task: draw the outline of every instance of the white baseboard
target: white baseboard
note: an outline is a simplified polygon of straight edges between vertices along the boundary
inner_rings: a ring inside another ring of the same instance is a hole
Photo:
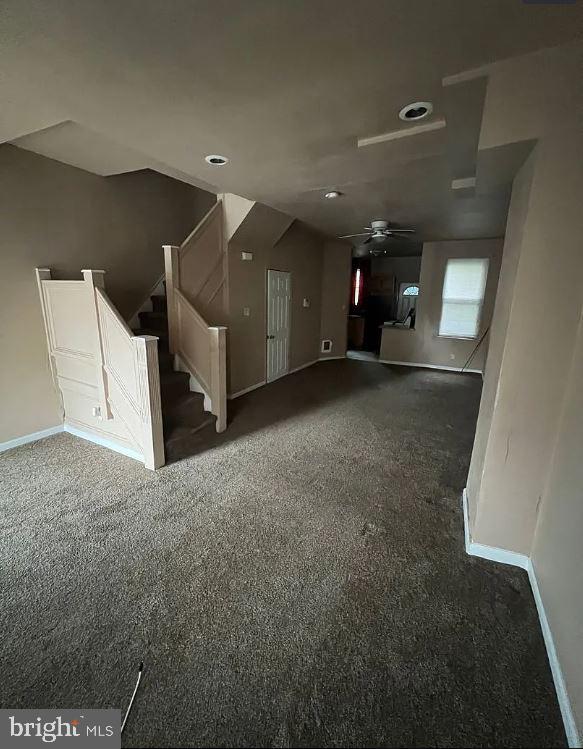
[[[309,367],[313,365],[319,361],[319,359],[315,359],[292,369],[287,373],[285,374],[291,374],[299,371]]]
[[[545,611],[534,568],[529,559],[528,575],[539,617],[540,623],[559,704],[569,747],[573,749],[579,749],[583,746],[575,720],[574,715],[556,649],[551,629]]]
[[[347,355],[343,354],[345,355],[331,356],[320,356],[318,360],[319,361],[325,361],[336,360],[345,359]]]
[[[63,432],[64,428],[62,424],[47,429],[32,433],[1,443],[0,444],[0,453],[22,445],[42,439],[43,439],[58,433]]]
[[[90,432],[80,429],[69,424],[64,423],[64,431],[73,435],[127,456],[143,464],[144,462],[143,456],[137,451],[123,446],[113,441]]]
[[[417,363],[401,361],[386,360],[378,358],[378,363],[394,365],[421,368],[426,368],[446,371],[455,372],[473,373],[482,375],[482,370],[448,366],[442,365],[437,365],[425,363]]]
[[[470,555],[480,557],[488,560],[519,567],[528,571],[529,562],[529,558],[525,555],[500,548],[477,543],[472,541],[469,526],[469,514],[467,494],[467,490],[464,488],[462,496],[464,527],[465,545],[466,552]]]
[[[469,525],[469,517],[467,491],[464,487],[462,497],[465,545],[466,552],[470,555],[501,563],[517,566],[527,571],[538,615],[560,709],[568,744],[573,749],[579,749],[582,745],[566,686],[556,649],[551,629],[545,611],[532,560],[525,555],[499,548],[477,543],[472,541]]]
[[[228,399],[231,400],[235,399],[252,391],[264,386],[267,382],[264,380],[244,389],[228,395]]]
[[[290,374],[294,373],[309,367],[317,363],[322,360],[326,360],[330,358],[345,358],[343,357],[325,357],[322,359],[316,359],[299,366],[288,371],[270,381],[264,380],[244,389],[228,395],[228,399],[232,400],[254,390],[283,378]]]

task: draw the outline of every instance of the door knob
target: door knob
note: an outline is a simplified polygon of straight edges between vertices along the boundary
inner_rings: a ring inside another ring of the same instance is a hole
[[[275,339],[275,335],[268,335],[266,336],[267,340],[270,340]]]

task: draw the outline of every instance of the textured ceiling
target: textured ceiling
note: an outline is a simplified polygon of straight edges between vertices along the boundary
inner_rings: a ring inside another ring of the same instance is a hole
[[[298,0],[289,3],[275,0],[123,0],[3,0],[0,12],[0,141],[14,141],[38,130],[60,126],[35,145],[35,135],[21,144],[68,162],[104,174],[133,168],[142,162],[205,188],[236,193],[281,209],[332,235],[357,232],[374,217],[417,226],[420,240],[502,235],[509,193],[504,180],[492,181],[486,190],[453,192],[450,180],[474,175],[485,84],[483,77],[445,88],[442,79],[501,59],[580,38],[583,31],[583,4],[530,4],[517,0]],[[448,127],[358,149],[356,139],[408,127],[397,119],[399,108],[413,100],[432,100],[435,118],[446,117]],[[226,167],[212,168],[203,161],[207,153],[221,153],[232,159]],[[321,193],[335,187],[346,193],[338,201],[324,201]],[[68,142],[61,123],[75,123]],[[88,131],[99,139],[99,149],[91,148]]]

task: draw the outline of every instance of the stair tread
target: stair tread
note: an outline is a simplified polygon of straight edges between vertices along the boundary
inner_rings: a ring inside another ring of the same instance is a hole
[[[201,419],[211,415],[204,411],[203,404],[204,400],[202,394],[194,393],[189,391],[163,404],[163,419],[165,430],[181,426],[193,427],[200,423]]]

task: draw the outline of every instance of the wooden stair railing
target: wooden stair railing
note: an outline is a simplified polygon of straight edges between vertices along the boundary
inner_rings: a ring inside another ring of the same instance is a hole
[[[226,271],[226,249],[223,238],[222,219],[222,204],[220,199],[210,210],[180,247],[169,245],[164,245],[166,290],[168,313],[169,349],[171,354],[177,355],[209,397],[211,404],[211,411],[216,417],[216,431],[223,432],[227,425],[226,367],[226,327],[221,325],[210,325],[194,305],[205,307],[212,314],[222,316],[221,304],[211,305],[225,285]],[[207,264],[199,273],[198,262]],[[210,294],[202,294],[210,285],[212,289]],[[198,246],[201,252],[196,252]]]
[[[36,273],[45,327],[52,374],[63,405],[64,430],[123,453],[143,462],[147,468],[156,469],[165,463],[162,422],[158,357],[158,339],[153,336],[134,336],[105,293],[104,270],[82,270],[83,281],[60,281],[52,279],[50,269],[37,269]]]

